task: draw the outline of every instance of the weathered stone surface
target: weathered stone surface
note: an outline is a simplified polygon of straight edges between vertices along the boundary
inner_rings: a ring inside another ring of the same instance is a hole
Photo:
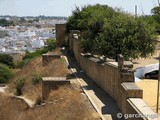
[[[67,25],[63,24],[56,24],[56,39],[58,43],[59,46],[64,46],[65,44],[65,33],[66,27],[65,26]]]
[[[130,73],[121,73],[121,82],[134,82],[134,74]]]
[[[139,98],[131,98],[127,99],[127,109],[131,111],[127,111],[126,115],[127,114],[136,115],[142,115],[142,117],[140,116],[136,119],[133,115],[133,118],[131,118],[131,117],[126,120],[159,120],[158,118],[158,114],[153,111],[144,101],[143,99]]]
[[[130,61],[124,61],[124,67],[133,68],[133,63]]]
[[[130,98],[142,98],[143,97],[143,93],[142,89],[141,89],[133,82],[123,82],[121,85],[121,92],[122,96],[121,103],[122,112],[125,113],[129,111],[127,108],[127,99]]]
[[[60,86],[65,85],[70,85],[70,81],[65,79],[67,78],[65,77],[43,77],[42,80],[42,99],[47,99],[48,95],[51,90],[55,90],[56,89]]]
[[[54,59],[60,59],[61,57],[61,55],[55,54],[43,54],[42,57],[42,64],[43,66],[48,65],[49,62]]]

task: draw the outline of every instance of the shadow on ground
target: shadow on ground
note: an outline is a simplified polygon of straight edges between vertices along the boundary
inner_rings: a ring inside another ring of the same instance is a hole
[[[70,67],[68,68],[72,68],[76,69],[77,72],[75,74],[77,77],[82,79],[88,84],[87,86],[83,86],[84,89],[87,90],[93,90],[95,94],[101,101],[104,105],[101,109],[101,111],[102,115],[106,114],[110,114],[111,115],[113,120],[121,120],[117,118],[117,113],[119,113],[120,112],[117,105],[116,101],[103,90],[92,80],[86,75],[84,70],[81,70],[81,69],[77,63],[74,57],[72,57],[68,54],[65,54],[68,59],[69,65]]]

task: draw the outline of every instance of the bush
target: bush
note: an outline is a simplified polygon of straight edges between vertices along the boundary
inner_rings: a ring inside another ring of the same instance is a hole
[[[22,95],[22,90],[24,86],[25,82],[25,79],[23,78],[21,78],[17,80],[16,83],[16,95],[18,96]]]
[[[14,67],[13,57],[7,54],[0,54],[0,63],[7,65],[10,67]]]
[[[10,80],[9,79],[13,77],[14,75],[13,71],[10,69],[9,68],[9,67],[3,64],[0,64],[0,83],[6,83]]]
[[[40,83],[42,80],[42,76],[40,74],[34,73],[32,76],[32,84],[34,85]]]
[[[69,33],[69,31],[74,29],[82,31],[81,32],[82,39],[81,41],[84,52],[89,52],[94,54],[103,55],[104,55],[109,58],[116,59],[117,61],[117,54],[122,54],[125,58],[126,59],[142,57],[146,57],[149,54],[154,52],[155,48],[155,29],[148,25],[144,24],[144,21],[140,20],[138,16],[136,20],[134,16],[133,16],[120,10],[121,9],[114,9],[106,5],[102,5],[98,4],[96,5],[90,6],[92,5],[82,7],[81,9],[77,7],[76,8],[72,13],[72,16],[70,16],[67,22],[66,27],[66,32]]]
[[[26,51],[25,58],[24,56],[23,60],[20,65],[22,67],[27,64],[30,60],[42,55],[43,54],[47,53],[49,51],[53,51],[56,47],[57,44],[55,39],[48,39],[46,43],[47,46],[44,47],[35,51],[36,52],[32,52]]]
[[[57,44],[55,39],[48,39],[46,45],[47,43],[47,47],[46,47],[48,51],[53,51],[56,47]]]

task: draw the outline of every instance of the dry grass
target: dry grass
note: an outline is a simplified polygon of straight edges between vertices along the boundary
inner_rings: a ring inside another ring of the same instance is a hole
[[[63,86],[56,90],[51,92],[49,96],[48,100],[44,101],[44,105],[38,105],[33,108],[29,108],[24,102],[24,101],[16,99],[17,98],[8,97],[1,94],[0,95],[1,102],[0,103],[0,119],[3,120],[49,120],[67,120],[65,119],[72,120],[98,120],[100,119],[98,113],[95,112],[93,108],[90,104],[86,97],[77,90],[74,89],[74,88],[67,86]]]
[[[15,91],[15,81],[20,78],[25,78],[26,80],[23,91],[24,95],[28,98],[33,100],[37,98],[37,96],[40,96],[41,94],[41,84],[36,85],[32,85],[32,75],[35,73],[40,75],[44,77],[58,77],[65,76],[70,72],[67,68],[66,62],[61,59],[57,60],[53,60],[46,66],[42,66],[42,61],[41,57],[39,57],[33,60],[27,65],[19,71],[17,72],[15,76],[11,81],[9,85],[8,93],[14,93]]]
[[[34,85],[32,85],[32,74],[35,73],[39,74],[46,77],[48,76],[57,77],[61,77],[65,76],[69,73],[70,73],[64,60],[63,59],[55,60],[51,61],[47,66],[42,66],[42,62],[41,57],[39,57],[30,62],[29,64],[16,73],[15,77],[11,80],[8,86],[9,88],[5,96],[4,93],[0,93],[0,120],[67,120],[65,119],[72,120],[99,120],[100,118],[97,112],[95,112],[95,111],[86,97],[82,94],[80,89],[76,89],[70,86],[65,86],[61,87],[58,89],[51,92],[47,100],[43,102],[43,106],[42,103],[41,98],[42,90],[41,83]],[[23,91],[23,96],[38,103],[41,103],[41,105],[35,105],[34,108],[30,108],[24,101],[10,96],[10,93],[14,93],[15,89],[15,81],[20,78],[25,78],[26,80]]]

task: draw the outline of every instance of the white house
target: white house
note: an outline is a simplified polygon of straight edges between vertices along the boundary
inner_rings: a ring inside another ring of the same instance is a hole
[[[6,52],[6,48],[2,46],[0,46],[0,53],[2,53]]]
[[[44,47],[44,40],[42,40],[39,36],[39,39],[32,39],[31,46],[32,44],[32,48],[37,49],[35,48],[40,48]]]

